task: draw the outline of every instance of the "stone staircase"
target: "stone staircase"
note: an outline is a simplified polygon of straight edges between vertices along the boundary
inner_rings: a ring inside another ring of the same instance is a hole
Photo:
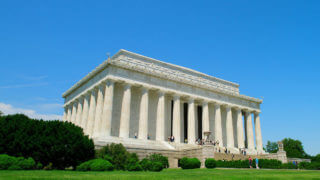
[[[108,144],[114,143],[118,144],[120,143],[124,145],[125,147],[133,149],[146,149],[165,150],[175,150],[175,147],[171,144],[167,142],[163,141],[148,140],[144,140],[131,138],[125,138],[113,137],[109,137],[107,138],[95,138],[94,141],[95,145],[97,148],[102,147]]]
[[[202,147],[201,146],[193,144],[180,143],[168,142],[166,143],[170,144],[173,148],[174,146],[174,149],[179,151],[184,150],[194,149],[198,149]]]

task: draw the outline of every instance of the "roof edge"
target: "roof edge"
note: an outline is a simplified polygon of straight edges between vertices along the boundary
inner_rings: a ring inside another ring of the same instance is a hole
[[[153,61],[175,67],[181,69],[186,70],[192,72],[196,74],[202,75],[211,78],[213,78],[219,81],[233,85],[239,88],[241,86],[237,83],[229,81],[219,78],[203,73],[189,68],[177,65],[162,61],[146,56],[129,51],[124,49],[120,49],[113,57],[115,57],[121,54],[122,52],[131,54],[137,56]]]

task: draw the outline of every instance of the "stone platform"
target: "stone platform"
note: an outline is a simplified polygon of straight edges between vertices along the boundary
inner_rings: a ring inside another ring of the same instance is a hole
[[[96,148],[100,148],[108,144],[114,143],[118,144],[121,143],[126,147],[129,152],[137,153],[140,159],[142,159],[154,153],[161,154],[168,157],[169,163],[170,168],[178,168],[178,160],[184,157],[197,158],[201,161],[202,168],[204,164],[206,158],[214,158],[217,160],[241,160],[248,159],[250,155],[251,159],[252,158],[276,159],[286,162],[286,158],[285,154],[265,154],[258,154],[255,150],[249,153],[245,156],[236,151],[236,153],[232,153],[233,151],[227,154],[223,151],[224,148],[211,145],[200,145],[179,143],[175,143],[163,141],[147,140],[128,138],[111,137],[109,138],[95,138],[94,141]]]

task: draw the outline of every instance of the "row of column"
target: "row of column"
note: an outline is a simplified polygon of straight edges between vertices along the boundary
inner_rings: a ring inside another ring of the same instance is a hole
[[[66,120],[83,127],[84,131],[92,137],[107,137],[111,135],[112,112],[114,92],[114,81],[108,80],[84,95],[66,108],[64,116]],[[218,103],[214,103],[215,118],[214,125],[214,136],[216,141],[219,141],[219,145],[223,146],[221,114],[221,106],[225,106],[226,112],[226,144],[228,148],[235,148],[233,128],[237,128],[237,136],[238,148],[243,148],[254,149],[254,139],[252,121],[251,117],[252,112],[245,110],[245,129],[246,136],[244,136],[242,117],[242,109],[235,107],[237,116],[236,121],[236,127],[233,127],[232,112],[232,107],[227,105],[222,105]],[[124,87],[120,118],[119,137],[124,138],[129,138],[130,124],[131,94],[131,84],[125,84]],[[141,94],[139,123],[138,138],[141,139],[147,139],[148,134],[149,90],[147,87],[141,87]],[[156,122],[156,140],[163,141],[165,140],[165,92],[161,91],[158,91],[158,98]],[[173,96],[173,112],[172,133],[176,140],[180,140],[181,130],[181,97],[177,94]],[[188,123],[187,127],[188,135],[188,143],[193,144],[196,142],[196,136],[195,132],[196,122],[196,115],[194,98],[190,97],[188,99]],[[257,150],[262,152],[262,142],[259,113],[255,112],[254,117],[256,141]],[[202,131],[204,132],[209,131],[209,106],[207,101],[203,101],[202,106],[203,110],[202,119]]]
[[[102,137],[111,136],[112,109],[114,88],[114,81],[109,80],[87,92],[65,108],[64,120],[71,122],[83,128],[85,133],[92,137]]]

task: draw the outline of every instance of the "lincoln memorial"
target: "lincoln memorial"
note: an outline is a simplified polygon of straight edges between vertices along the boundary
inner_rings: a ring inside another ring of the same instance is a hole
[[[62,95],[65,100],[64,109],[64,121],[71,122],[83,128],[84,132],[93,139],[97,147],[112,143],[121,143],[126,147],[141,154],[151,152],[173,154],[178,158],[178,152],[198,154],[204,146],[212,147],[213,151],[223,151],[227,149],[230,153],[239,154],[245,150],[248,155],[264,154],[262,143],[262,138],[260,120],[260,105],[263,100],[239,94],[239,84],[221,79],[190,69],[161,61],[138,54],[124,50],[120,50],[79,81]],[[174,137],[174,141],[168,141],[168,137]]]

